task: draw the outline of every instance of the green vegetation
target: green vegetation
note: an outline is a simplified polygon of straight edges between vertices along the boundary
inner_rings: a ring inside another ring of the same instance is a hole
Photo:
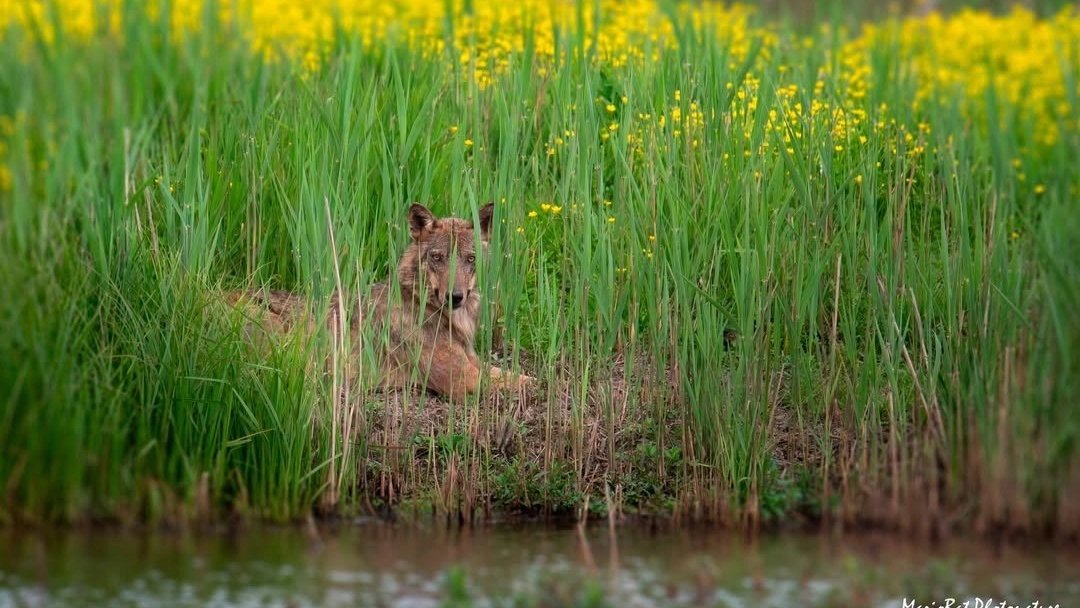
[[[554,514],[643,512],[752,524],[802,515],[930,533],[952,529],[1068,534],[1079,532],[1076,407],[1080,311],[1079,116],[1080,18],[1066,14],[1047,21],[1019,12],[991,23],[1033,39],[1001,59],[971,41],[920,39],[925,23],[902,19],[855,36],[822,29],[804,40],[791,29],[732,9],[734,33],[665,4],[658,9],[668,43],[631,38],[644,59],[621,62],[586,23],[585,12],[615,9],[588,3],[550,40],[524,26],[523,43],[477,80],[477,59],[460,56],[504,34],[450,18],[442,56],[393,31],[371,43],[347,30],[302,62],[267,56],[243,44],[243,26],[203,11],[195,28],[183,32],[125,2],[117,29],[65,35],[63,26],[8,24],[0,40],[0,286],[0,522],[184,521],[235,515],[284,520],[408,503],[440,513],[511,511]],[[334,288],[355,294],[391,274],[407,238],[404,210],[416,199],[440,214],[473,215],[485,201],[496,200],[498,226],[483,273],[488,301],[478,350],[542,379],[528,396],[488,395],[454,406],[420,395],[366,394],[310,362],[316,353],[289,339],[268,351],[250,347],[244,319],[219,305],[220,291],[256,285],[300,291],[325,306]]]
[[[535,606],[561,606],[577,608],[602,608],[614,605],[607,597],[608,593],[602,581],[593,578],[573,576],[568,577],[566,573],[561,573],[561,577],[554,574],[539,577],[524,590],[501,597],[484,598],[493,605],[517,608],[527,608]],[[444,608],[465,608],[475,605],[481,595],[470,591],[466,571],[460,567],[451,567],[446,570],[440,606]]]

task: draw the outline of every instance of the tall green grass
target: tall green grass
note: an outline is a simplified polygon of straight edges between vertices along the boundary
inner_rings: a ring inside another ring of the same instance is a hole
[[[886,130],[859,147],[801,123],[793,154],[759,154],[763,142],[783,150],[782,133],[764,128],[787,69],[809,108],[817,74],[829,66],[826,33],[813,46],[734,60],[724,46],[679,22],[680,47],[660,62],[611,70],[588,61],[584,31],[562,31],[566,57],[541,76],[527,47],[496,86],[479,89],[442,60],[422,57],[394,37],[371,49],[343,33],[315,74],[246,51],[234,27],[207,16],[200,32],[178,39],[130,5],[120,39],[42,41],[34,31],[8,30],[0,43],[0,115],[16,117],[7,145],[12,187],[0,195],[0,358],[0,521],[186,521],[231,511],[285,520],[317,508],[349,513],[375,500],[430,499],[438,512],[489,506],[557,511],[611,505],[749,523],[801,514],[934,533],[953,528],[1077,532],[1076,436],[1078,270],[1075,159],[1080,147],[1075,125],[1065,125],[1059,142],[1033,156],[1021,114],[993,95],[985,103],[1007,129],[976,129],[955,98],[934,99],[917,115],[910,109],[915,83],[891,72],[898,48],[875,48],[870,110],[885,102],[912,131],[923,120],[934,127],[913,144]],[[266,350],[251,348],[245,321],[214,302],[219,291],[265,285],[302,292],[326,309],[333,289],[361,295],[367,284],[390,277],[408,237],[403,214],[413,199],[442,213],[471,217],[486,200],[498,201],[497,226],[484,272],[488,301],[478,351],[498,351],[543,381],[519,412],[485,396],[451,407],[447,421],[398,446],[390,429],[400,411],[432,407],[428,400],[384,401],[343,384],[341,356],[325,376],[311,371],[314,351],[332,349],[332,335]],[[693,100],[710,116],[695,134],[659,130],[638,148],[608,125],[622,117],[691,110]],[[723,119],[751,64],[762,85],[745,125]],[[491,440],[508,424],[542,449],[506,452]],[[1044,191],[1036,198],[1011,165],[1020,156]],[[924,145],[937,153],[911,157],[906,145]],[[1075,84],[1075,56],[1060,66]]]

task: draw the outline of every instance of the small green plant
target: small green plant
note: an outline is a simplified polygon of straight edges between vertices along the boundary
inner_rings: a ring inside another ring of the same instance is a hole
[[[464,568],[460,566],[452,566],[445,571],[444,578],[444,594],[440,605],[444,608],[470,608],[473,604],[472,594],[469,592],[467,576]]]

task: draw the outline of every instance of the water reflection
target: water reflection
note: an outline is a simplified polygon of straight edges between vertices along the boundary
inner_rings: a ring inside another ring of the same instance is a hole
[[[257,528],[236,535],[148,534],[106,532],[32,533],[0,532],[0,608],[31,606],[288,606],[439,606],[452,592],[455,575],[475,605],[502,605],[515,596],[529,605],[543,599],[555,605],[581,595],[591,582],[601,584],[610,606],[897,606],[946,602],[982,599],[984,605],[1080,605],[1080,584],[1071,580],[1069,564],[1078,564],[1076,551],[1003,549],[997,553],[980,544],[958,542],[932,548],[885,537],[849,537],[837,542],[814,535],[770,535],[751,542],[727,533],[687,529],[652,532],[639,528],[620,528],[612,538],[605,526],[590,528],[581,535],[572,527],[494,525],[477,529],[450,529],[437,525],[396,525],[368,522],[321,530],[319,542],[297,528]]]

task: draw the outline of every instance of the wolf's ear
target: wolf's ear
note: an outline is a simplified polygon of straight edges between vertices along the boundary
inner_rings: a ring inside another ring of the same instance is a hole
[[[479,209],[478,215],[479,217],[479,227],[481,235],[481,241],[487,243],[490,239],[490,235],[493,222],[494,210],[494,203],[488,203]]]
[[[437,221],[436,217],[426,207],[419,203],[413,203],[410,207],[408,215],[408,221],[411,235],[413,239],[418,239],[425,232],[433,227]]]

